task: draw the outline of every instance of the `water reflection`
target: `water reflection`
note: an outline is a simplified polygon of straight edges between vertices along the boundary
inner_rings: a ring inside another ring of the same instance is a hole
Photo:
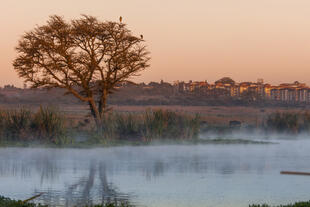
[[[38,199],[40,203],[47,204],[57,206],[57,205],[74,206],[81,206],[97,204],[112,203],[129,203],[130,199],[129,194],[124,193],[120,192],[114,184],[108,181],[105,164],[103,163],[96,163],[94,160],[89,166],[88,171],[88,175],[82,176],[76,181],[65,186],[64,192],[56,191],[50,190],[52,189],[47,189],[42,196]],[[37,189],[34,194],[40,193]]]
[[[45,192],[37,201],[47,204],[69,206],[98,204],[108,202],[127,202],[149,206],[207,206],[234,206],[230,203],[239,203],[235,206],[246,206],[267,198],[272,193],[271,201],[291,201],[307,199],[306,190],[310,184],[310,179],[297,177],[288,179],[278,174],[282,170],[291,170],[310,171],[309,163],[310,159],[310,141],[302,141],[298,142],[284,142],[278,145],[213,145],[179,146],[122,147],[98,149],[29,149],[15,148],[0,149],[0,193],[6,196],[19,199],[25,199],[42,192]],[[294,195],[290,191],[294,189]]]

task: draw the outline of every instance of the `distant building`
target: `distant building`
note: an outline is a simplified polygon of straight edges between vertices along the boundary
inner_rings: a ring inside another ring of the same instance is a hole
[[[263,99],[283,102],[292,103],[310,103],[310,89],[305,83],[301,83],[297,81],[290,83],[283,83],[277,86],[273,86],[267,83],[264,83],[263,79],[258,79],[256,83],[254,82],[245,82],[237,83],[228,77],[224,77],[213,84],[210,84],[206,81],[190,81],[187,83],[178,81],[174,81],[173,88],[176,93],[194,93],[198,94],[202,96],[210,97],[241,97],[243,93],[248,95],[250,93],[254,100],[258,99],[256,98]]]

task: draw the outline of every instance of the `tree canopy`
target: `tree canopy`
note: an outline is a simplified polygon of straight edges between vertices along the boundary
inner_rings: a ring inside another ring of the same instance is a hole
[[[45,87],[50,88],[63,88],[82,101],[87,102],[94,117],[97,124],[100,124],[105,112],[107,111],[107,100],[108,96],[114,89],[116,84],[127,81],[133,76],[137,76],[140,72],[148,67],[150,58],[149,53],[144,43],[143,36],[134,36],[120,17],[120,22],[104,21],[99,21],[96,17],[84,15],[78,19],[67,21],[62,17],[55,15],[50,17],[46,24],[42,26],[38,26],[23,35],[16,48],[18,55],[14,61],[13,65],[19,76],[33,88]]]

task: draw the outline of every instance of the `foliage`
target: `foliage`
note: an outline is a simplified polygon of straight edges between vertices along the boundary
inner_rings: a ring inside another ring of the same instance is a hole
[[[18,56],[14,61],[13,66],[19,76],[26,82],[30,83],[32,88],[38,88],[42,87],[53,88],[62,88],[80,100],[89,104],[91,113],[95,119],[97,125],[101,125],[102,120],[107,109],[107,99],[109,94],[113,92],[117,84],[128,81],[130,77],[135,76],[148,67],[150,58],[142,36],[138,37],[134,36],[121,19],[117,22],[106,21],[106,22],[99,21],[96,17],[84,15],[80,18],[68,22],[62,17],[55,15],[49,19],[45,25],[36,27],[22,36],[16,49]]]

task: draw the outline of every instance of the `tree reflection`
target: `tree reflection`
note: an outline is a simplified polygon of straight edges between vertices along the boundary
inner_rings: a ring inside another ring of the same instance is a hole
[[[48,190],[39,198],[39,202],[46,204],[52,205],[56,206],[61,204],[67,206],[80,206],[96,204],[114,203],[116,204],[125,203],[129,203],[129,195],[121,192],[114,186],[114,184],[108,181],[105,164],[101,163],[91,162],[88,171],[88,175],[82,177],[77,181],[67,186],[64,195],[61,195],[60,192],[56,192]],[[34,193],[38,193],[37,191]]]

